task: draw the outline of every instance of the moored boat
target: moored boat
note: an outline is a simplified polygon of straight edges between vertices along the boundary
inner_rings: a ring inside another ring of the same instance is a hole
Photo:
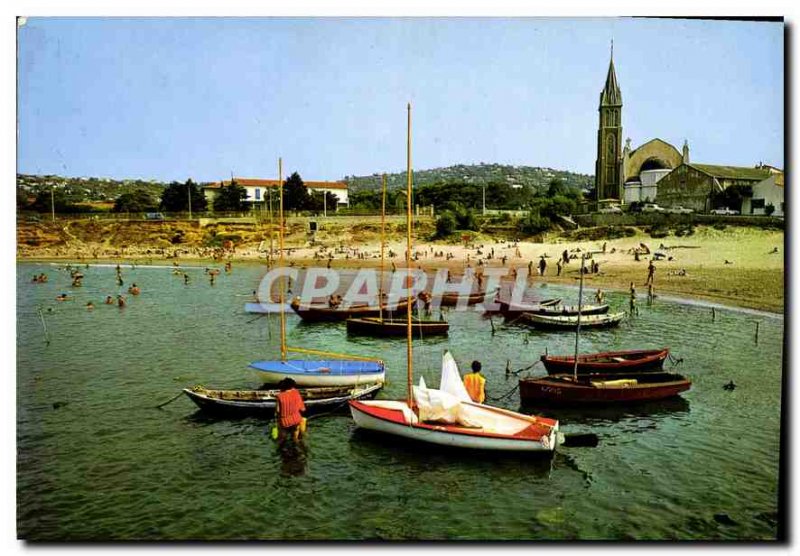
[[[407,333],[407,321],[394,318],[365,317],[363,318],[351,318],[346,320],[346,326],[348,334],[360,334],[376,336],[405,336]],[[449,330],[449,323],[445,321],[412,319],[412,333],[423,337],[434,335],[447,335]]]
[[[579,312],[584,316],[593,315],[604,314],[609,311],[609,304],[587,305],[581,305],[580,308],[576,305],[559,305],[541,306],[529,312],[536,314],[550,316],[577,316]]]
[[[558,405],[589,405],[639,402],[657,400],[674,396],[691,388],[691,380],[679,374],[662,372],[663,373],[634,373],[576,377],[570,374],[553,375],[541,378],[523,378],[519,380],[520,399],[523,404],[543,403]]]
[[[480,291],[465,295],[455,292],[446,292],[442,293],[439,299],[439,305],[445,307],[450,307],[458,305],[459,300],[465,299],[468,306],[474,305],[483,302],[486,296],[486,291]]]
[[[182,391],[201,409],[213,413],[232,415],[263,415],[268,416],[274,413],[276,404],[277,389],[263,390],[231,390],[209,389],[202,386],[196,386],[192,388],[187,388]],[[328,411],[338,407],[343,407],[347,401],[374,397],[383,386],[381,382],[370,383],[351,387],[328,387],[299,389],[300,394],[303,399],[307,409],[307,414],[311,414],[321,411]]]
[[[413,368],[412,316],[410,306],[406,314],[407,368],[407,396],[405,400],[350,401],[349,405],[356,426],[394,437],[403,437],[423,443],[458,448],[512,452],[541,452],[552,454],[558,443],[558,421],[542,417],[535,417],[473,402],[467,393],[454,360],[448,351],[443,355],[440,389],[428,389],[421,378],[419,386],[412,386]],[[408,153],[406,201],[408,288],[412,285],[410,257],[412,251],[411,232],[412,179],[410,138],[411,108],[408,104]]]
[[[372,305],[364,304],[345,307],[331,307],[326,304],[315,304],[303,303],[296,297],[291,301],[290,305],[297,315],[307,322],[332,322],[343,321],[349,318],[370,317],[378,316],[382,313],[404,312],[409,303],[407,298],[394,303],[385,303],[381,305]],[[416,298],[411,297],[412,305]]]
[[[385,371],[383,362],[378,360],[331,360],[269,360],[252,362],[249,366],[255,370],[260,378],[267,384],[276,384],[284,378],[292,378],[298,386],[305,387],[334,386],[353,386],[366,383],[383,382],[385,378]]]
[[[658,371],[663,368],[663,364],[669,354],[669,347],[659,349],[614,351],[586,354],[580,354],[578,357],[577,374],[601,373],[615,373],[640,371]],[[541,360],[549,374],[562,374],[575,372],[575,357],[571,355],[542,355]],[[581,326],[585,326],[582,320]]]
[[[604,328],[616,326],[623,320],[626,313],[622,312],[597,315],[581,316],[550,316],[525,313],[519,316],[517,322],[528,324],[540,329],[572,330],[576,330],[579,324],[581,328]]]
[[[542,308],[555,306],[561,304],[561,298],[546,299],[541,301],[528,303],[524,302],[520,303],[513,303],[510,301],[498,299],[495,300],[499,307],[496,311],[485,311],[489,314],[498,313],[506,317],[512,317],[517,316],[525,312],[535,312]]]

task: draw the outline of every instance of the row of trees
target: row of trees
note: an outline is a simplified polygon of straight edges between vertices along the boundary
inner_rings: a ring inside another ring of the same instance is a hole
[[[125,193],[116,198],[112,211],[137,213],[161,211],[170,212],[188,212],[191,203],[191,211],[195,213],[205,212],[209,209],[208,202],[201,187],[191,179],[183,183],[174,181],[167,185],[159,198],[143,190]],[[309,192],[299,174],[295,171],[283,184],[285,209],[321,212],[326,208],[333,211],[338,205],[338,198],[331,192]],[[40,190],[34,201],[29,203],[27,197],[19,190],[17,196],[18,209],[50,212],[54,206],[57,213],[70,213],[86,211],[86,206],[82,206],[70,199],[63,189]],[[239,212],[248,210],[247,189],[234,181],[220,188],[213,201],[213,210],[219,212]],[[273,200],[273,209],[278,210],[278,193],[276,190]]]

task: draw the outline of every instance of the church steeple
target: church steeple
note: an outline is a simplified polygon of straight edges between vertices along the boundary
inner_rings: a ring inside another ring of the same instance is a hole
[[[610,64],[604,88],[600,95],[598,140],[597,145],[597,155],[595,171],[595,184],[597,200],[610,199],[622,199],[623,181],[623,162],[622,135],[623,131],[621,122],[622,98],[619,86],[616,78],[613,57],[613,42],[612,40]]]
[[[622,106],[622,101],[621,92],[616,77],[613,56],[613,42],[612,40],[611,51],[611,56],[605,86],[600,96],[600,106]]]

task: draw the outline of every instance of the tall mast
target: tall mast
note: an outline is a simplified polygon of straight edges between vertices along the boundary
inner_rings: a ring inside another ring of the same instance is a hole
[[[411,209],[412,173],[411,172],[411,104],[408,102],[407,109],[407,223],[407,252],[406,256],[407,274],[407,403],[410,408],[413,404],[412,391],[413,371],[412,330],[412,306],[411,299],[412,291],[411,268],[411,250],[412,246],[411,223],[412,218]]]
[[[379,309],[380,321],[383,322],[383,290],[384,266],[385,238],[385,213],[386,191],[386,174],[383,174],[382,181],[382,202],[381,225],[381,258],[379,280]]]
[[[279,184],[279,268],[283,269],[283,230],[284,224],[283,201],[282,172],[282,158],[279,157],[278,163],[279,179],[278,186]],[[287,361],[286,335],[286,328],[284,308],[285,298],[284,292],[285,280],[281,275],[279,289],[280,313],[280,329],[281,351],[281,361]]]
[[[574,380],[577,380],[578,359],[579,343],[580,325],[581,321],[582,299],[583,284],[584,266],[585,254],[581,254],[581,259],[580,276],[579,287],[578,310],[575,343],[574,361],[573,376]]]

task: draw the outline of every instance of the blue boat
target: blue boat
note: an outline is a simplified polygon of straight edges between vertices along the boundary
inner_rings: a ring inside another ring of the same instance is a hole
[[[260,378],[266,383],[277,383],[284,378],[292,378],[300,387],[343,386],[349,386],[362,385],[368,383],[385,382],[385,369],[382,361],[364,360],[334,360],[269,360],[252,362],[249,366],[256,371]]]

